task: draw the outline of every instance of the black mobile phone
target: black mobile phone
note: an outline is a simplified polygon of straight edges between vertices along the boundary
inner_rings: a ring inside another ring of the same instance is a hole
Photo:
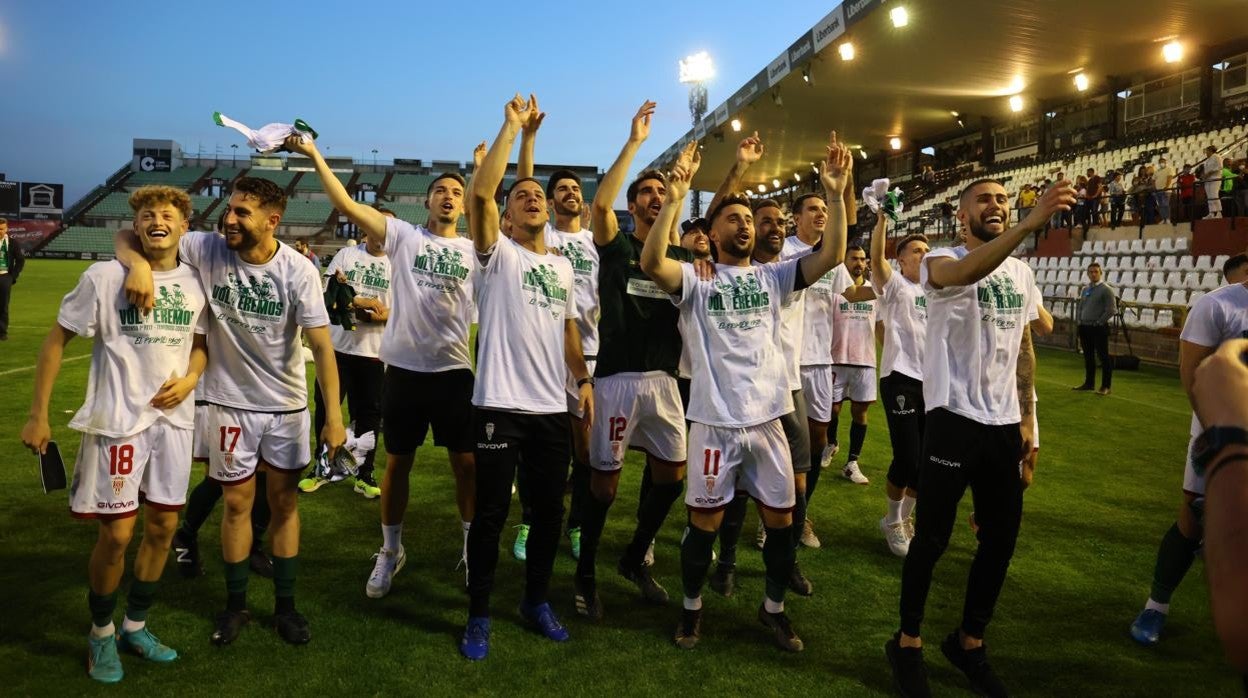
[[[41,480],[45,494],[57,490],[65,489],[67,485],[65,468],[59,448],[56,443],[49,441],[44,453],[39,456]]]

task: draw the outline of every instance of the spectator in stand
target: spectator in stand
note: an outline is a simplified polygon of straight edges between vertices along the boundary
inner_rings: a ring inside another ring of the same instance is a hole
[[[1147,216],[1155,186],[1146,166],[1141,165],[1138,169],[1129,191],[1138,224],[1141,229],[1148,223]]]
[[[1122,176],[1120,172],[1112,171],[1108,174],[1109,182],[1106,188],[1111,205],[1110,224],[1111,229],[1115,229],[1121,224],[1125,210],[1126,190],[1122,181]]]
[[[1018,221],[1024,220],[1035,205],[1037,197],[1036,189],[1030,184],[1024,184],[1019,193],[1017,201],[1018,209]]]
[[[1242,159],[1238,164],[1236,169],[1234,181],[1234,194],[1237,207],[1237,215],[1242,216],[1248,215],[1248,159]]]
[[[0,216],[0,341],[8,341],[7,333],[9,322],[9,308],[11,289],[17,282],[25,262],[23,250],[8,234],[8,220]]]
[[[920,177],[925,191],[929,194],[933,193],[935,191],[936,183],[936,176],[931,165],[926,163],[923,167]]]
[[[1179,214],[1184,222],[1194,220],[1195,193],[1196,176],[1192,171],[1192,166],[1185,164],[1177,179],[1179,208]]]
[[[1087,197],[1088,189],[1087,185],[1088,181],[1087,177],[1083,175],[1078,175],[1075,185],[1078,199],[1075,208],[1072,227],[1086,224],[1086,219],[1089,214],[1089,202]]]
[[[1159,161],[1155,177],[1155,182],[1157,189],[1155,196],[1160,222],[1170,224],[1171,220],[1171,200],[1177,177],[1177,172],[1164,156]]]
[[[1115,293],[1102,279],[1102,270],[1099,263],[1093,261],[1087,269],[1089,284],[1081,289],[1078,305],[1078,336],[1085,363],[1085,381],[1072,390],[1089,391],[1094,389],[1096,362],[1099,357],[1102,367],[1101,387],[1096,391],[1101,395],[1109,395],[1112,381],[1112,364],[1108,349],[1109,323],[1117,311]]]
[[[1205,148],[1206,158],[1200,165],[1200,176],[1205,190],[1208,212],[1205,218],[1209,219],[1218,217],[1222,215],[1222,206],[1220,198],[1221,178],[1221,160],[1218,156],[1216,147],[1212,145]]]
[[[1236,173],[1233,168],[1233,160],[1230,158],[1226,158],[1222,161],[1220,198],[1223,204],[1224,217],[1233,217],[1237,215],[1241,215],[1237,210],[1233,192],[1235,183]]]
[[[945,233],[954,233],[954,210],[951,204],[947,201],[940,204],[940,219],[941,221],[940,232]]]
[[[1097,174],[1094,168],[1088,168],[1087,173],[1084,230],[1085,239],[1091,224],[1101,224],[1099,217],[1101,205],[1101,197],[1103,193],[1103,178]]]

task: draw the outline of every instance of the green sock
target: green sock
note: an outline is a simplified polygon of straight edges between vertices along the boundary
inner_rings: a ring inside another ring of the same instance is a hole
[[[297,556],[285,558],[274,555],[273,560],[276,613],[290,612],[294,610],[294,597],[297,566]]]
[[[245,559],[239,562],[224,562],[227,593],[227,610],[237,612],[245,611],[246,605],[246,593],[249,575],[249,560]]]
[[[1200,541],[1186,538],[1179,530],[1176,523],[1164,535],[1158,550],[1150,598],[1158,603],[1168,604],[1172,594],[1179,584],[1192,564],[1196,553],[1200,546]]]
[[[115,590],[109,594],[103,595],[96,594],[89,589],[87,600],[93,624],[97,627],[105,627],[112,623],[115,611],[117,594]]]
[[[145,622],[147,614],[153,602],[158,581],[143,581],[136,579],[132,583],[127,598],[126,617],[133,621]]]
[[[765,596],[773,602],[782,602],[790,580],[797,553],[791,543],[793,534],[793,525],[782,528],[766,527],[767,538],[762,552],[765,568]]]
[[[713,546],[717,533],[700,530],[690,523],[686,528],[681,543],[681,560],[683,591],[685,597],[689,599],[699,598],[711,561]]]

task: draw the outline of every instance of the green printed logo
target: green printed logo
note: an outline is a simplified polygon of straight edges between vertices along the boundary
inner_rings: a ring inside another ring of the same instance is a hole
[[[730,277],[730,281],[715,280],[716,291],[707,298],[707,310],[710,315],[745,314],[754,314],[763,312],[770,307],[770,297],[753,273],[736,277]]]
[[[1001,273],[992,275],[977,286],[977,295],[982,321],[994,323],[999,329],[1012,329],[1018,324],[1014,316],[1022,315],[1024,296],[1018,292],[1011,278],[1007,274]]]
[[[523,274],[522,286],[527,290],[540,294],[548,301],[556,300],[566,304],[567,296],[567,290],[560,286],[558,274],[554,268],[543,263],[537,265]]]
[[[416,256],[413,262],[412,271],[419,272],[447,279],[452,279],[462,282],[467,278],[469,271],[468,267],[463,263],[463,255],[459,250],[443,247],[433,247],[431,252]]]
[[[359,284],[380,293],[389,290],[390,282],[384,265],[376,262],[371,262],[366,265],[357,260],[351,269],[343,273],[352,284]]]
[[[214,285],[212,289],[212,299],[216,304],[223,305],[236,309],[241,313],[269,318],[282,317],[285,305],[277,298],[272,280],[266,274],[258,279],[253,275],[248,275],[245,281],[234,273],[229,272],[227,285]]]
[[[578,242],[569,242],[558,249],[562,255],[571,263],[574,273],[581,275],[589,274],[593,274],[593,262],[585,253],[583,245]]]
[[[170,329],[184,329],[190,326],[194,318],[194,313],[192,309],[187,308],[187,300],[180,284],[175,283],[168,286],[162,285],[158,287],[153,310],[150,315],[145,315],[132,305],[118,310],[119,319],[123,332],[138,329],[146,325],[155,325]]]

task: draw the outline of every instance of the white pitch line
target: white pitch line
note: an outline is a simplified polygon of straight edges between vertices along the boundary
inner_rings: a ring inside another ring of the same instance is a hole
[[[35,365],[11,369],[4,371],[0,371],[0,376],[4,376],[33,370],[37,367]],[[84,354],[63,359],[62,364],[68,363],[85,359],[90,358],[91,354]]]
[[[1178,410],[1154,403],[1140,401],[1118,395],[1111,392],[1110,396],[1103,396],[1113,399],[1123,400],[1124,401],[1153,409],[1167,412],[1178,415],[1186,416],[1190,416],[1191,412],[1186,410]],[[1066,385],[1063,382],[1042,377],[1037,377],[1036,381],[1056,385]]]

